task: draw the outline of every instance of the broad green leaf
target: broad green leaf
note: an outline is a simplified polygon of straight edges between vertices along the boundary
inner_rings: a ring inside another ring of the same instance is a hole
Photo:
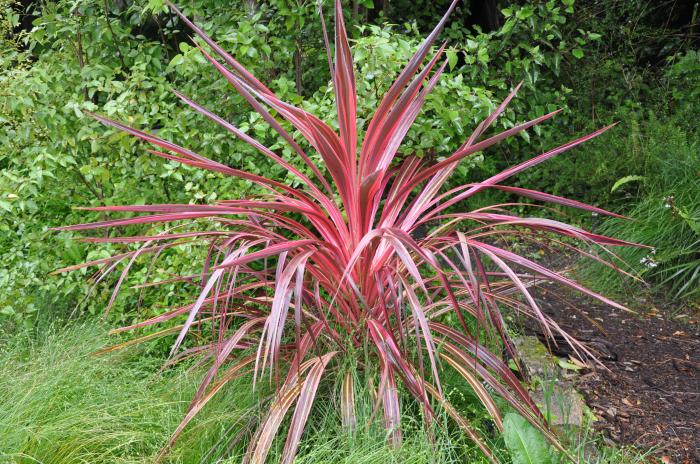
[[[521,416],[515,413],[507,413],[503,422],[504,432],[503,434],[507,449],[510,453],[513,464],[552,464],[554,460],[554,456],[550,446],[540,432],[536,429],[525,419]]]
[[[450,70],[454,69],[457,63],[457,54],[456,52],[452,50],[447,50],[446,53],[449,65]]]

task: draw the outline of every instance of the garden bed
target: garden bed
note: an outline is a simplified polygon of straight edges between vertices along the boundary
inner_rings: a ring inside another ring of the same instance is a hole
[[[567,295],[567,300],[576,307],[565,305],[550,288],[544,287],[534,291],[540,302],[542,310],[555,319],[563,328],[595,351],[604,366],[582,370],[576,382],[576,386],[597,418],[594,427],[602,432],[607,439],[619,444],[632,445],[643,449],[654,448],[653,454],[663,463],[700,463],[700,334],[698,322],[698,308],[680,309],[670,304],[663,305],[650,300],[641,299],[630,304],[637,312],[633,314],[615,309],[575,295]],[[529,321],[526,325],[526,333],[538,335],[546,343],[537,325]],[[568,356],[571,352],[564,345],[552,346],[555,355]]]

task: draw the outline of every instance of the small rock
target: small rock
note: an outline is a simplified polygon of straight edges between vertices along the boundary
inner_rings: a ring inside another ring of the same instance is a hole
[[[534,400],[540,407],[543,414],[551,416],[551,426],[568,427],[580,427],[584,420],[585,403],[582,397],[575,389],[568,373],[557,365],[557,358],[550,354],[536,336],[524,336],[513,339],[514,343],[531,379],[537,379],[536,388],[532,395]]]

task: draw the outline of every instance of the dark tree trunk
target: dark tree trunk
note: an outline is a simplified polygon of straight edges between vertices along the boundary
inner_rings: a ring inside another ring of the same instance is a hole
[[[296,91],[298,95],[302,95],[303,91],[302,60],[302,49],[301,42],[297,42],[297,45],[293,56],[295,72],[295,81]]]
[[[480,26],[484,32],[488,32],[496,30],[500,28],[502,24],[502,17],[499,9],[498,0],[476,0],[471,3],[471,10],[473,23]]]

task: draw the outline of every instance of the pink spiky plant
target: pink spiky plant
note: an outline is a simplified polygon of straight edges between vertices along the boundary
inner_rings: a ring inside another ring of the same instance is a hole
[[[186,204],[89,207],[98,211],[148,213],[135,217],[62,227],[66,231],[180,221],[193,226],[208,224],[211,229],[176,233],[171,228],[158,235],[86,239],[94,242],[143,243],[137,250],[71,268],[99,264],[105,266],[102,277],[122,260],[129,260],[114,291],[110,306],[132,262],[140,255],[194,240],[207,244],[209,251],[201,271],[201,292],[195,302],[120,330],[128,330],[184,317],[170,355],[177,357],[200,355],[211,364],[183,420],[172,436],[169,446],[204,405],[231,379],[253,372],[254,382],[274,382],[276,392],[250,443],[246,460],[263,463],[289,409],[294,407],[281,461],[293,461],[320,384],[339,385],[340,414],[345,427],[355,427],[355,375],[342,367],[350,364],[379,373],[375,397],[393,444],[401,440],[398,381],[423,409],[426,421],[434,420],[437,407],[445,410],[491,460],[495,459],[475,428],[444,397],[439,377],[442,369],[453,368],[468,382],[500,430],[502,416],[486,385],[557,444],[541,412],[504,361],[487,348],[485,341],[513,354],[500,308],[508,307],[537,319],[547,333],[557,332],[578,349],[585,350],[544,314],[528,291],[530,277],[557,282],[615,306],[621,306],[548,269],[499,245],[505,236],[537,240],[547,233],[605,246],[630,244],[552,220],[512,216],[502,205],[465,212],[459,210],[460,203],[485,189],[497,189],[514,195],[614,216],[605,210],[545,193],[501,185],[506,179],[603,133],[607,127],[551,150],[478,183],[446,190],[443,186],[462,160],[554,116],[556,111],[488,137],[483,137],[517,92],[517,87],[453,154],[430,166],[414,155],[397,161],[397,150],[446,65],[443,46],[423,65],[456,0],[390,87],[367,127],[358,128],[354,71],[340,0],[336,0],[334,57],[323,25],[337,107],[338,134],[319,118],[280,99],[171,4],[174,11],[215,53],[217,60],[201,47],[204,56],[291,147],[298,158],[284,159],[220,117],[177,92],[182,101],[294,174],[302,184],[298,188],[227,166],[162,139],[95,114],[95,119],[159,147],[156,156],[250,181],[268,192],[252,198],[222,200],[210,205]],[[180,349],[191,328],[210,325],[214,339],[205,346]],[[299,145],[270,111],[297,129],[306,141]],[[316,166],[305,151],[313,149],[323,161]],[[368,359],[348,359],[367,348]],[[445,321],[452,314],[454,325]]]

